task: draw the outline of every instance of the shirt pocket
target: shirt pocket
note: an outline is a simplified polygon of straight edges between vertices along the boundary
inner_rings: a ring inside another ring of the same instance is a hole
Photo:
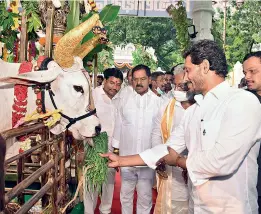
[[[221,121],[219,120],[211,120],[209,121],[204,121],[202,124],[201,130],[202,142],[202,150],[209,150],[213,148],[215,144],[219,133],[220,125]]]
[[[135,109],[131,108],[125,108],[123,109],[122,120],[122,124],[123,126],[127,126],[134,125],[135,120],[136,116],[137,111],[136,113]]]

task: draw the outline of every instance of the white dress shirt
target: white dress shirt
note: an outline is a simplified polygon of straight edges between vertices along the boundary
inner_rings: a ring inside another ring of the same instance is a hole
[[[165,95],[170,99],[174,98],[173,91],[172,93],[173,90],[174,89],[171,90]]]
[[[92,90],[93,92],[94,106],[95,104],[97,115],[98,116],[101,126],[101,132],[107,132],[109,141],[109,143],[108,147],[110,151],[112,151],[112,147],[111,143],[114,127],[115,122],[116,106],[115,108],[117,101],[118,103],[118,98],[117,93],[111,100],[105,92],[102,85]]]
[[[184,179],[182,175],[182,169],[178,167],[171,167],[172,169],[172,200],[177,201],[188,201],[188,188],[184,181]],[[162,144],[163,142],[161,130],[161,123],[165,110],[171,99],[163,104],[154,121],[151,138],[152,136],[152,147]],[[180,102],[176,101],[175,104],[174,111],[174,115],[172,123],[172,129],[170,130],[174,131],[176,127],[177,128],[180,123],[182,118],[183,118],[185,111]],[[186,150],[181,154],[186,155],[187,155],[187,150]]]
[[[192,184],[192,195],[194,203],[194,213],[208,213],[247,214],[258,213],[257,196],[256,183],[257,185],[257,159],[259,151],[261,134],[260,126],[261,124],[261,107],[256,97],[250,93],[240,89],[231,88],[227,82],[223,82],[208,92],[204,97],[200,95],[195,97],[197,103],[188,108],[179,127],[171,135],[166,145],[160,145],[155,147],[140,154],[141,158],[152,168],[155,168],[155,163],[162,157],[168,154],[167,145],[170,146],[179,153],[187,148],[189,152],[187,162],[187,168]]]
[[[149,89],[147,93],[141,96],[135,90],[127,96],[121,97],[118,105],[117,112],[117,117],[114,131],[112,144],[114,148],[119,148],[119,152],[121,156],[137,154],[146,150],[152,147],[151,137],[152,127],[153,121],[157,114],[160,108],[161,99],[157,96]],[[139,179],[152,179],[155,173],[154,170],[147,167],[143,167],[139,171]],[[123,168],[120,170],[128,171],[128,168]]]
[[[134,92],[134,90],[132,86],[128,85],[127,86],[121,89],[118,94],[118,97],[123,98],[130,95],[130,94]]]
[[[120,148],[120,155],[124,156],[127,155],[131,155],[139,153],[147,149],[152,147],[151,139],[151,135],[153,120],[156,116],[160,108],[161,99],[157,96],[150,90],[142,96],[134,91],[127,96],[121,97],[118,106],[117,118],[114,131],[113,138],[113,147]]]

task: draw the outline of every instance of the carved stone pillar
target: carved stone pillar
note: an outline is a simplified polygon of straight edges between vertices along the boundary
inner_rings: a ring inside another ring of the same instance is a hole
[[[214,13],[212,6],[212,1],[210,0],[204,0],[200,1],[194,1],[193,4],[192,15],[193,19],[193,23],[195,26],[197,33],[198,31],[196,38],[193,40],[196,41],[206,39],[214,40],[212,33],[211,35],[212,21],[212,17]]]

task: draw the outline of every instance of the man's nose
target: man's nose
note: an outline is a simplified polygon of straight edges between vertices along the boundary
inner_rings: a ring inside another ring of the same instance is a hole
[[[190,81],[188,78],[187,72],[185,72],[184,77],[184,82],[186,82]]]
[[[245,75],[245,79],[248,80],[251,78],[251,74],[250,73],[246,73]]]
[[[142,85],[142,79],[137,79],[137,84]]]

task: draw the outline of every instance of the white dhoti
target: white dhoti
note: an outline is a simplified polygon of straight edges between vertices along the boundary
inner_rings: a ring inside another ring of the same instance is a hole
[[[122,180],[120,197],[122,210],[122,214],[132,214],[133,212],[133,201],[134,191],[136,187],[137,195],[137,204],[136,213],[139,214],[150,214],[150,213],[152,206],[152,188],[153,182],[154,170],[150,169],[146,167],[137,168],[135,167],[128,167],[121,169],[121,174]]]

